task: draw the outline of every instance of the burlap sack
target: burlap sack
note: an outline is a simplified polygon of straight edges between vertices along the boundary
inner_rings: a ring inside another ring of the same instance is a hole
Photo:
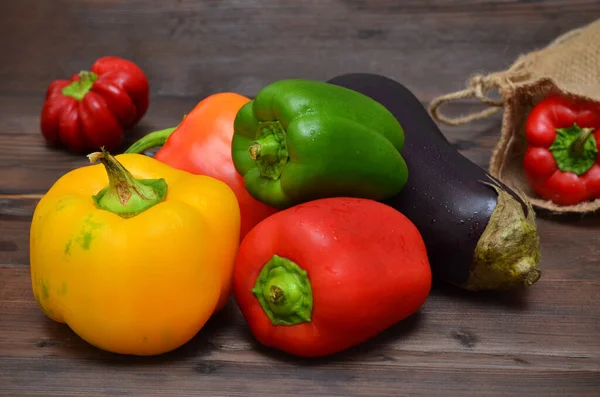
[[[436,98],[430,105],[431,114],[436,121],[450,125],[462,125],[478,119],[486,118],[499,111],[504,111],[500,138],[495,147],[491,158],[489,170],[491,174],[511,187],[522,191],[530,200],[534,207],[557,213],[586,213],[600,209],[600,199],[570,206],[561,206],[538,197],[528,184],[523,171],[522,162],[526,146],[524,124],[531,109],[538,101],[551,92],[560,92],[589,100],[600,101],[600,18],[590,24],[575,30],[567,32],[545,47],[520,56],[508,70],[492,73],[488,75],[476,75],[471,78],[466,89]],[[449,118],[440,113],[440,106],[445,102],[475,97],[486,105],[486,109],[478,113],[455,118]],[[500,100],[495,100],[486,95],[493,89],[498,89]]]

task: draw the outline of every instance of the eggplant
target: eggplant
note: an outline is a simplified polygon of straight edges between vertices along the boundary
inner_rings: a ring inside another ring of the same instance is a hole
[[[529,201],[520,193],[514,191],[456,150],[445,137],[420,101],[410,90],[400,83],[384,76],[365,73],[352,73],[335,77],[327,82],[354,90],[373,98],[387,108],[397,119],[404,130],[405,144],[402,154],[407,164],[409,174],[407,183],[401,193],[383,202],[402,213],[414,223],[421,233],[426,245],[434,281],[451,283],[471,291],[490,290],[506,290],[533,285],[541,276],[538,264],[540,257],[540,242],[535,220],[535,213]]]

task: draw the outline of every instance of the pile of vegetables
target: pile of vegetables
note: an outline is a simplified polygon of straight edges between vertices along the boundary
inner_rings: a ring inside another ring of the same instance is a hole
[[[54,321],[64,322],[91,345],[120,354],[157,355],[185,345],[232,296],[258,342],[296,356],[316,357],[330,355],[360,344],[417,312],[424,305],[436,280],[471,290],[508,290],[534,284],[542,274],[537,267],[540,252],[534,212],[528,202],[453,149],[415,96],[398,82],[372,74],[349,74],[324,82],[297,79],[281,80],[264,87],[253,100],[234,93],[218,93],[202,99],[176,126],[150,133],[115,157],[99,139],[83,139],[96,150],[87,156],[93,164],[68,172],[57,180],[36,206],[31,228],[31,273],[34,296],[44,313]],[[84,108],[87,96],[97,91],[94,81],[84,96],[65,106]],[[154,159],[141,152],[160,145]],[[134,112],[143,114],[145,103]],[[116,134],[107,130],[112,143]]]

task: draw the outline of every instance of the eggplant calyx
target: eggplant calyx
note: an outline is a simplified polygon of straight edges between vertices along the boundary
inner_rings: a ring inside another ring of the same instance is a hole
[[[538,268],[538,263],[541,257],[539,236],[535,221],[535,212],[529,201],[523,198],[527,208],[526,214],[521,203],[499,185],[495,183],[481,182],[495,189],[498,194],[497,204],[487,225],[478,242],[476,247],[468,281],[462,288],[473,291],[484,290],[508,290],[523,286],[529,287],[539,280],[541,272]]]

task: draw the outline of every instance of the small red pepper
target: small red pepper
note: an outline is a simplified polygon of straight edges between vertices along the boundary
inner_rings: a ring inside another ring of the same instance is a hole
[[[598,147],[600,140],[600,103],[580,99],[559,94],[552,94],[537,103],[528,116],[525,127],[526,137],[528,146],[524,156],[523,165],[526,177],[533,190],[542,198],[560,205],[572,205],[600,198],[600,159]]]
[[[131,128],[143,117],[149,105],[149,83],[142,69],[132,62],[115,56],[106,56],[97,60],[92,66],[90,71],[83,71],[73,76],[68,80],[56,80],[49,85],[41,114],[41,131],[46,141],[56,146],[63,145],[75,152],[82,152],[99,149],[103,147],[107,150],[115,150],[124,139],[124,130]]]
[[[281,211],[265,219],[249,232],[239,247],[234,268],[233,289],[237,304],[255,338],[262,344],[297,356],[314,357],[330,355],[364,342],[418,311],[429,295],[432,277],[425,244],[416,226],[401,213],[390,207],[377,201],[359,198],[334,197],[310,201]]]

